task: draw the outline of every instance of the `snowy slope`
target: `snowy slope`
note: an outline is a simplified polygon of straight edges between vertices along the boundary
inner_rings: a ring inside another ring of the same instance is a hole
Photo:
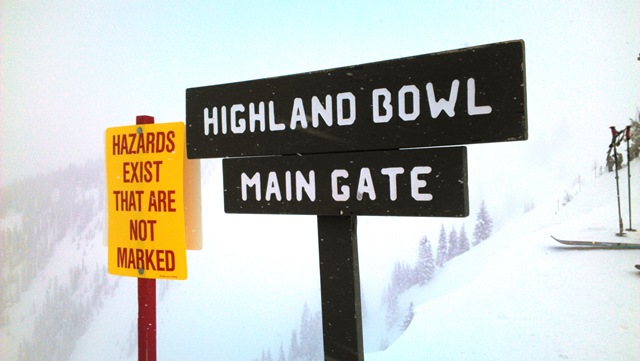
[[[583,188],[574,200],[558,211],[553,201],[537,208],[502,229],[489,239],[471,251],[453,260],[442,269],[431,283],[419,289],[413,289],[404,297],[414,299],[416,315],[406,332],[385,351],[367,354],[366,361],[400,360],[636,360],[640,358],[640,275],[633,265],[640,263],[640,250],[587,250],[567,248],[554,242],[549,236],[595,240],[622,240],[613,234],[619,230],[615,180],[611,172],[598,178]],[[628,228],[627,187],[626,169],[622,169],[620,180],[623,221]],[[639,183],[632,180],[632,205],[639,206]],[[640,209],[635,208],[632,224],[636,229],[640,224]],[[629,232],[624,241],[640,242],[638,234]],[[632,164],[631,173],[637,175],[640,168],[637,160]]]
[[[405,333],[391,338],[389,348],[378,352],[381,337],[390,335],[384,328],[384,315],[373,296],[366,300],[369,311],[364,327],[366,361],[410,360],[640,360],[640,275],[633,267],[640,259],[640,251],[578,250],[558,245],[548,235],[570,238],[615,240],[618,222],[614,174],[606,174],[586,183],[571,202],[558,210],[557,194],[550,194],[548,203],[539,202],[537,207],[496,232],[494,236],[446,264],[426,286],[412,288],[401,297],[402,306],[414,301],[416,315]],[[254,360],[264,348],[276,355],[281,343],[287,351],[291,330],[299,326],[299,315],[305,301],[315,311],[319,310],[319,293],[315,217],[225,215],[221,209],[221,186],[218,172],[209,168],[203,190],[205,247],[203,251],[189,252],[189,279],[185,281],[158,281],[158,359],[200,360],[205,359]],[[119,278],[119,286],[77,345],[72,360],[136,360],[136,279]],[[389,268],[398,256],[382,252],[382,244],[413,254],[425,224],[418,218],[363,218],[359,222],[360,270],[364,295],[370,289],[382,289],[388,280]],[[627,226],[626,172],[624,168],[620,176],[624,219]],[[638,205],[639,187],[634,183],[633,204]],[[640,242],[638,235],[629,233],[625,240]],[[640,168],[637,160],[632,166],[632,174],[640,174]],[[637,229],[640,224],[639,208],[632,223]]]
[[[632,266],[640,261],[640,251],[576,250],[556,244],[548,235],[570,238],[614,240],[618,222],[614,174],[606,174],[586,184],[570,203],[558,210],[556,195],[550,195],[549,200],[500,230],[495,235],[467,253],[447,263],[430,283],[421,288],[415,287],[402,296],[402,303],[414,302],[416,315],[408,329],[384,351],[367,353],[366,360],[531,360],[631,360],[640,358],[640,275]],[[212,184],[205,185],[203,199],[217,202],[203,202],[205,218],[217,221],[205,229],[205,251],[189,253],[190,278],[184,282],[165,282],[166,296],[158,296],[158,354],[161,359],[205,359],[250,360],[258,356],[262,347],[275,354],[281,341],[287,350],[291,329],[296,328],[302,303],[310,301],[312,309],[318,309],[319,295],[313,217],[260,216],[251,218],[223,214],[214,203],[219,202],[219,181],[214,176]],[[116,293],[80,341],[72,359],[135,359],[135,280],[123,278]],[[377,274],[370,256],[376,247],[372,234],[385,220],[363,218],[359,230],[363,287],[368,287],[370,275]],[[380,317],[369,315],[372,322],[365,324],[365,349],[379,349],[378,339],[386,332]],[[393,224],[404,229],[397,238],[408,238],[410,242],[395,241],[401,249],[413,247],[421,231],[413,219],[400,219]],[[279,239],[272,239],[272,228],[282,225]],[[626,197],[626,172],[621,173],[621,189]],[[238,223],[251,220],[251,226],[238,231]],[[627,225],[627,202],[623,196],[623,217]],[[640,190],[636,185],[632,191],[636,206]],[[629,233],[626,241],[640,241],[637,234]],[[388,278],[379,276],[378,287],[382,289]],[[640,174],[637,160],[632,167],[632,174]],[[301,229],[290,230],[290,222],[297,222]],[[636,215],[632,224],[640,226],[640,218]],[[260,242],[261,236],[268,237],[269,242]],[[234,232],[243,236],[234,238]]]

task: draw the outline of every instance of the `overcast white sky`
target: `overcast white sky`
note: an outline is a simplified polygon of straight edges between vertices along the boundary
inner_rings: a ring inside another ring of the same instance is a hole
[[[321,1],[317,2],[285,1],[276,2],[166,1],[1,1],[1,166],[0,181],[5,184],[27,175],[103,156],[104,130],[109,127],[132,124],[139,113],[156,116],[156,122],[185,121],[185,88],[233,82],[365,63],[516,39],[525,40],[530,140],[507,145],[479,145],[470,147],[470,170],[487,165],[482,159],[528,164],[533,178],[543,170],[549,176],[587,174],[594,161],[602,163],[609,140],[609,125],[625,126],[640,106],[640,6],[637,0],[617,1],[462,1],[458,2],[412,1]]]

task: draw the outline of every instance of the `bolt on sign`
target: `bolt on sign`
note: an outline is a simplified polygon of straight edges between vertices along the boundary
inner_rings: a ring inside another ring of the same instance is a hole
[[[187,232],[198,240],[200,231],[185,232],[185,190],[183,177],[185,162],[184,124],[180,122],[175,123],[149,124],[108,128],[106,132],[106,163],[108,210],[108,269],[110,274],[143,278],[187,279],[186,253],[187,245]],[[201,241],[195,240],[191,246],[196,249],[201,248]],[[190,210],[199,210],[199,204],[193,204]],[[186,199],[192,199],[194,195],[188,195]]]
[[[186,89],[187,152],[189,158],[205,158],[349,152],[525,140],[527,136],[524,47],[522,39],[506,42],[347,67],[227,84]]]

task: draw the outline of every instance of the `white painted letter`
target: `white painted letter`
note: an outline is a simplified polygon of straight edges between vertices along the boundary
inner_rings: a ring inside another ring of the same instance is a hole
[[[391,93],[385,88],[381,88],[377,89],[374,89],[372,93],[373,120],[374,123],[385,123],[389,121],[392,117],[393,107],[391,104]],[[380,104],[384,108],[386,114],[382,115],[380,114]],[[380,96],[384,98],[381,104],[380,103],[379,100]]]
[[[284,124],[280,123],[276,123],[275,116],[274,106],[274,102],[273,101],[269,101],[268,105],[269,113],[269,129],[272,131],[281,131],[285,129],[286,127]]]
[[[264,102],[260,102],[258,105],[258,111],[256,114],[254,102],[249,104],[249,128],[250,132],[255,132],[256,126],[256,121],[260,122],[260,132],[264,132],[266,127],[265,120],[266,119],[265,115],[265,111]]]
[[[381,173],[388,176],[389,180],[389,192],[391,201],[395,201],[397,198],[397,186],[396,175],[405,173],[403,167],[390,167],[388,168],[382,168]]]
[[[323,107],[319,100],[319,98],[315,96],[312,97],[312,103],[311,107],[312,111],[312,126],[316,129],[319,125],[319,114],[323,119],[327,126],[332,126],[333,122],[332,105],[332,98],[330,95],[326,95],[325,100],[325,107]]]
[[[303,103],[301,98],[295,98],[293,103],[293,107],[291,115],[290,129],[295,129],[297,125],[295,123],[299,122],[304,130],[307,128],[307,123],[306,116]]]
[[[492,110],[491,106],[487,105],[483,106],[476,106],[475,101],[475,90],[476,92],[475,79],[470,77],[467,82],[467,86],[468,90],[467,98],[468,114],[471,115],[476,115],[491,114]]]
[[[256,198],[257,202],[261,200],[260,177],[260,173],[256,172],[252,178],[250,178],[244,173],[241,174],[241,194],[243,201],[247,201],[247,187],[255,187]]]
[[[424,174],[428,174],[432,171],[431,167],[425,166],[422,167],[418,166],[412,169],[411,174],[411,193],[413,198],[417,201],[429,201],[433,199],[432,194],[428,193],[420,193],[420,189],[426,186],[427,182],[418,178],[419,175]]]
[[[271,194],[275,195],[276,199],[279,201],[282,199],[278,181],[276,173],[274,171],[270,172],[269,172],[266,189],[265,192],[265,200],[270,202],[271,198]]]
[[[350,191],[348,186],[342,185],[340,188],[341,193],[338,193],[338,178],[348,178],[348,172],[343,169],[337,169],[332,172],[331,177],[332,192],[332,196],[335,201],[347,201],[350,196]]]
[[[434,88],[432,83],[428,83],[426,87],[430,111],[432,118],[437,118],[442,110],[443,110],[451,117],[455,116],[455,104],[457,99],[459,84],[459,82],[456,78],[452,83],[449,100],[441,99],[436,101],[435,95]]]
[[[407,121],[413,121],[419,116],[420,112],[419,96],[419,92],[418,88],[414,85],[405,85],[399,90],[398,95],[398,114],[402,120]],[[414,96],[412,96],[413,109],[412,113],[406,113],[405,98],[406,93],[410,93]]]
[[[246,122],[244,118],[237,118],[236,113],[240,112],[244,112],[245,109],[243,105],[239,104],[234,104],[230,110],[231,129],[233,133],[237,134],[242,133],[246,130]]]
[[[221,114],[221,123],[222,133],[225,134],[227,133],[227,121],[226,106],[222,106],[221,109],[220,116]]]
[[[218,122],[217,107],[213,107],[211,117],[209,115],[209,110],[208,108],[204,108],[204,133],[205,135],[209,135],[209,126],[213,124],[213,134],[216,135],[218,134]]]
[[[368,193],[370,200],[376,200],[376,195],[370,170],[370,169],[365,167],[361,169],[357,190],[357,200],[362,200],[364,193]]]
[[[292,199],[292,190],[291,177],[291,173],[290,171],[286,171],[285,174],[285,196],[287,201],[291,201]]]
[[[300,171],[296,171],[296,199],[301,202],[303,195],[303,190],[307,195],[312,202],[315,201],[316,194],[315,175],[315,171],[311,170],[309,173],[309,180],[307,181],[304,176]]]
[[[337,108],[337,124],[341,126],[348,125],[352,125],[356,118],[356,113],[355,96],[350,92],[346,92],[337,94],[336,98]],[[344,118],[344,114],[343,103],[345,100],[349,102],[349,118]]]

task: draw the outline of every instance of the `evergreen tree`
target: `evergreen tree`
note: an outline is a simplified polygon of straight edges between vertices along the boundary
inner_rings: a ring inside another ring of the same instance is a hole
[[[473,234],[474,241],[474,245],[478,244],[491,236],[493,228],[493,221],[489,215],[483,200],[481,204],[480,210],[477,217],[477,222]]]
[[[410,302],[407,313],[404,320],[402,325],[401,326],[401,330],[404,331],[408,328],[413,319],[415,314],[414,311],[414,306],[413,302]]]
[[[311,352],[313,356],[312,360],[324,360],[323,340],[322,325],[322,317],[321,312],[316,312],[312,320],[312,337]]]
[[[458,237],[458,244],[460,252],[460,254],[467,252],[470,248],[470,243],[466,233],[464,223],[461,228],[460,233]]]
[[[387,338],[386,337],[382,337],[380,341],[380,349],[382,350],[386,350],[389,346],[389,342]]]
[[[460,254],[460,250],[458,244],[458,237],[457,232],[454,226],[453,225],[449,234],[449,246],[448,259],[452,259],[456,257]]]
[[[284,349],[283,343],[281,342],[280,350],[279,355],[278,361],[286,361],[286,359]]]
[[[394,266],[390,284],[385,293],[385,301],[387,305],[387,311],[386,315],[387,327],[390,329],[397,323],[399,315],[398,296],[417,283],[415,275],[412,268],[411,268],[404,262],[397,261]]]
[[[298,360],[298,359],[300,355],[300,349],[297,336],[297,332],[294,328],[294,330],[292,330],[291,338],[289,350],[289,360],[292,361]]]
[[[448,251],[446,233],[443,224],[441,226],[438,243],[436,259],[436,266],[441,267],[448,259]]]
[[[417,283],[414,274],[408,264],[404,262],[396,262],[394,266],[394,270],[392,276],[392,281],[391,288],[394,292],[397,297],[399,295]]]
[[[416,278],[418,283],[422,285],[426,284],[433,276],[436,268],[431,247],[431,244],[426,236],[425,236],[420,240],[418,256],[418,261],[416,267]]]
[[[312,342],[313,333],[312,328],[312,322],[310,312],[305,301],[301,318],[300,335],[300,342],[299,346],[300,354],[300,359],[304,361],[313,361]]]
[[[396,323],[398,319],[399,306],[398,303],[398,298],[397,294],[392,294],[390,290],[387,293],[387,304],[386,321],[387,329],[392,329]]]

